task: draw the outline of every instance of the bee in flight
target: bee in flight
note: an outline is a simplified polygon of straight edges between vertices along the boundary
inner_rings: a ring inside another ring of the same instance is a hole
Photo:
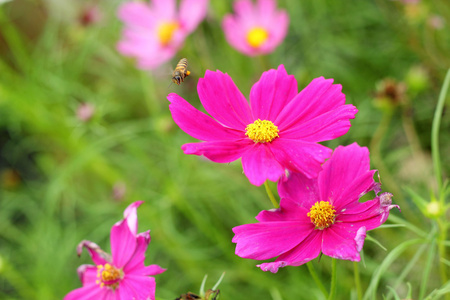
[[[190,75],[190,71],[187,70],[188,62],[186,58],[182,58],[178,63],[175,69],[172,74],[172,82],[178,84],[176,85],[180,85],[183,82],[186,77]]]

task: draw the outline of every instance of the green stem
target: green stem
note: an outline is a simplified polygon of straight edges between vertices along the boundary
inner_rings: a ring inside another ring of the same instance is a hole
[[[331,300],[335,298],[336,291],[337,271],[336,273],[337,265],[337,260],[334,258],[332,258],[332,267],[331,282],[330,291],[329,295],[328,300]]]
[[[446,260],[446,251],[447,249],[444,243],[444,240],[445,242],[447,238],[447,234],[448,224],[447,222],[444,218],[443,222],[442,220],[438,220],[439,234],[438,239],[439,243],[438,246],[439,258],[440,256],[439,265],[439,270],[442,284],[444,285],[447,281],[448,280],[447,273],[448,266],[444,263]],[[450,294],[446,294],[445,299],[450,300]]]
[[[354,273],[355,285],[357,293],[357,298],[358,300],[362,300],[362,293],[360,277],[359,268],[358,262],[354,261],[356,262],[353,262],[354,268]]]
[[[326,299],[327,297],[328,299],[329,295],[327,291],[322,283],[319,278],[312,263],[313,262],[307,262],[306,265],[311,276],[315,282],[316,284],[323,294]]]
[[[449,86],[450,82],[450,68],[447,72],[439,97],[436,109],[434,116],[432,125],[431,138],[431,146],[432,156],[435,174],[438,186],[438,191],[440,195],[442,192],[442,179],[440,159],[439,148],[439,129],[445,100]]]
[[[275,198],[273,193],[272,192],[270,188],[267,179],[264,183],[264,184],[266,191],[266,192],[274,207],[277,208],[279,207],[279,203],[278,202]]]

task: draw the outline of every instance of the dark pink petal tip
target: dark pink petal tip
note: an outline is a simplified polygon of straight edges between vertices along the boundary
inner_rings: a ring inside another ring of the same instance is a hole
[[[289,264],[285,261],[276,261],[278,262],[264,263],[256,266],[261,269],[261,270],[266,272],[269,271],[272,273],[277,273],[279,268],[287,266]]]

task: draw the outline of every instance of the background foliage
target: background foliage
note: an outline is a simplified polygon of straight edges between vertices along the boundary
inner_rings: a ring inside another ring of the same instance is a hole
[[[428,199],[436,190],[436,182],[432,174],[430,135],[434,111],[446,70],[450,67],[450,4],[446,1],[421,1],[416,5],[406,5],[398,1],[320,1],[280,0],[278,5],[288,10],[291,21],[287,39],[274,53],[266,57],[249,58],[239,53],[226,43],[220,24],[223,16],[231,11],[231,1],[211,1],[207,18],[189,38],[172,63],[152,72],[137,71],[132,60],[120,56],[115,49],[122,28],[115,15],[119,1],[97,1],[15,0],[0,7],[0,299],[60,299],[71,290],[81,286],[75,270],[79,264],[91,262],[87,254],[77,257],[75,247],[83,239],[94,241],[109,251],[109,231],[129,203],[138,200],[147,202],[138,210],[140,231],[151,229],[152,240],[147,255],[147,264],[155,263],[169,270],[156,277],[158,299],[172,299],[188,291],[197,292],[204,275],[208,274],[207,288],[212,286],[222,273],[227,272],[220,287],[222,299],[309,299],[322,297],[305,266],[283,268],[276,274],[263,272],[254,266],[257,262],[238,258],[234,253],[231,227],[252,222],[258,211],[272,207],[263,187],[253,187],[242,173],[240,162],[222,165],[211,163],[199,157],[183,155],[180,145],[194,141],[173,123],[165,96],[174,91],[200,108],[195,85],[206,69],[227,71],[245,96],[264,70],[284,64],[288,72],[295,75],[301,88],[320,75],[342,84],[348,101],[360,110],[348,134],[325,144],[330,147],[357,142],[370,148],[374,167],[380,170],[384,190],[394,192],[394,202],[402,207],[402,213],[393,211],[388,221],[405,227],[377,229],[369,234],[387,249],[367,240],[364,250],[364,263],[360,264],[363,290],[376,283],[375,297],[391,296],[389,286],[405,299],[411,283],[413,299],[418,299],[443,286],[437,265],[448,263],[437,255],[437,222],[423,215],[412,196]],[[339,261],[337,298],[356,299],[351,262]],[[445,176],[450,169],[450,118],[444,109],[440,133],[441,167]],[[192,75],[180,86],[169,86],[172,68],[181,57],[187,57]],[[391,78],[405,85],[406,91],[397,100],[380,96],[380,80]],[[98,5],[102,14],[100,22],[90,24],[80,23],[80,16],[89,5]],[[330,280],[330,258],[323,257],[313,263],[325,284]],[[83,102],[95,106],[93,118],[84,123],[77,116],[77,110]],[[435,26],[436,16],[441,16],[442,26]]]

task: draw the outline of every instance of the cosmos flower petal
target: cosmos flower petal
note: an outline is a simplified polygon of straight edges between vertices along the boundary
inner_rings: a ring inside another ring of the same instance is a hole
[[[119,299],[136,299],[155,300],[155,288],[156,286],[154,277],[150,277],[131,275],[127,275],[122,281],[118,290],[120,297]]]
[[[259,259],[263,260],[275,257],[291,249],[302,242],[310,232],[308,231],[313,229],[311,225],[298,222],[271,222],[269,223],[259,223],[242,225],[232,228],[235,235],[232,240],[232,242],[236,243],[236,254],[241,257],[246,258]]]
[[[154,264],[153,265],[145,266],[147,267],[143,268],[140,275],[151,276],[157,275],[162,273],[166,271],[167,270],[163,268],[158,265]]]
[[[220,163],[228,163],[237,160],[253,146],[253,142],[248,139],[241,139],[243,140],[231,141],[216,141],[197,143],[191,143],[185,144],[181,147],[185,154],[203,155],[204,156],[212,161]]]
[[[137,208],[145,201],[136,201],[131,204],[125,209],[124,214],[124,219],[126,219],[130,230],[132,234],[136,236],[137,234],[137,225],[138,227],[137,220]]]
[[[318,184],[316,178],[311,179],[300,173],[290,173],[287,180],[280,180],[278,183],[278,191],[279,195],[282,199],[289,199],[288,203],[289,202],[294,202],[297,206],[301,206],[306,208],[309,210],[312,205],[318,200],[320,194]],[[292,210],[292,208],[288,208],[290,209],[285,210]]]
[[[81,282],[82,282],[83,286],[92,283],[96,283],[97,277],[97,270],[98,270],[96,266],[89,265],[83,264],[85,265],[81,265],[77,268],[77,272]]]
[[[171,21],[176,19],[176,0],[152,0],[151,3],[152,10],[162,19],[168,20]]]
[[[311,81],[311,83],[306,87],[284,108],[275,121],[280,130],[285,131],[298,124],[303,123],[335,109],[345,104],[345,95],[341,92],[342,86],[337,84],[333,84],[333,79],[324,79],[322,76]]]
[[[87,240],[83,240],[78,244],[77,248],[77,252],[78,256],[80,256],[84,247],[87,250],[93,261],[96,265],[106,264],[104,263],[110,262],[111,258],[110,255],[105,252],[95,243]]]
[[[128,262],[133,255],[135,251],[137,243],[136,237],[133,235],[128,226],[126,219],[124,219],[112,227],[110,235],[111,243],[111,252],[113,260],[113,263],[116,267],[121,268]]]
[[[74,290],[72,291],[64,297],[64,300],[92,300],[96,299],[101,300],[105,299],[106,295],[107,294],[109,290],[107,289],[100,289],[98,285],[98,284],[93,283],[95,284],[90,284]]]
[[[289,170],[302,173],[308,177],[313,178],[317,177],[322,168],[321,165],[325,160],[330,157],[332,150],[322,145],[315,143],[304,142],[299,140],[291,140],[280,138],[273,140],[270,148],[276,161]]]
[[[244,131],[247,125],[254,121],[252,115],[249,104],[243,95],[239,90],[229,75],[220,71],[215,72],[207,70],[204,77],[199,79],[197,88],[200,100],[206,111],[216,120],[227,127],[242,131]]]
[[[289,102],[291,100],[298,94],[297,83],[293,75],[288,75],[283,65],[280,65],[277,70],[272,69],[263,73],[259,81],[254,84],[251,90],[250,95],[251,106],[254,118],[264,120],[275,120],[277,116]]]
[[[123,269],[126,274],[140,272],[144,267],[145,253],[147,249],[151,239],[150,238],[150,231],[148,231],[138,235],[136,238],[136,248],[133,254],[133,255],[124,267]]]
[[[388,216],[391,209],[395,207],[398,209],[400,209],[398,205],[391,205],[392,201],[391,199],[392,195],[389,193],[384,193],[372,200],[367,201],[363,203],[359,203],[358,204],[346,209],[344,213],[339,216],[339,221],[345,224],[355,224],[356,227],[360,226],[364,226],[367,230],[371,230],[376,228],[385,222]]]
[[[186,31],[189,33],[193,31],[205,17],[207,12],[208,4],[209,0],[184,0],[180,2],[180,10],[179,17],[181,25],[184,29]]]
[[[258,186],[264,183],[268,179],[272,181],[277,181],[285,172],[283,166],[276,160],[269,147],[260,143],[258,143],[253,146],[251,150],[246,151],[242,157],[243,170],[245,174],[251,183]]]
[[[288,198],[282,198],[280,202],[280,208],[276,209],[266,210],[261,211],[256,217],[259,222],[292,221],[300,222],[308,224],[311,224],[310,218],[306,216],[309,211],[309,208],[302,207],[300,204]]]
[[[132,26],[136,26],[144,28],[151,29],[155,24],[154,18],[147,17],[153,14],[149,6],[143,2],[139,1],[129,1],[131,2],[126,2],[122,4],[119,8],[118,12],[118,16],[120,20],[127,23],[132,24]]]
[[[353,228],[353,230],[345,230],[340,225],[340,223],[336,222],[330,227],[323,231],[322,251],[325,255],[339,259],[355,261],[359,261],[360,257],[358,249],[358,245],[355,239],[356,237],[356,233],[359,228]]]
[[[363,226],[358,229],[355,239],[356,245],[356,249],[359,253],[362,250],[366,236],[366,228],[367,227]]]
[[[351,126],[350,119],[354,119],[355,115],[358,110],[352,105],[343,105],[335,109],[327,112],[313,119],[292,127],[287,130],[283,131],[283,138],[294,139],[300,139],[311,142],[319,142],[334,139],[343,135],[346,134]]]
[[[315,231],[310,229],[306,231],[308,234],[300,244],[293,248],[289,251],[281,255],[277,258],[275,262],[268,263],[264,263],[256,266],[261,267],[261,270],[276,273],[280,267],[288,266],[298,266],[303,264],[317,257],[320,253],[321,236],[322,236],[321,232]]]
[[[177,94],[172,93],[167,96],[167,98],[170,102],[169,108],[172,114],[172,116],[176,124],[184,131],[193,137],[203,141],[232,140],[245,138],[244,128],[240,131],[234,130],[223,126],[204,113],[198,110]]]

